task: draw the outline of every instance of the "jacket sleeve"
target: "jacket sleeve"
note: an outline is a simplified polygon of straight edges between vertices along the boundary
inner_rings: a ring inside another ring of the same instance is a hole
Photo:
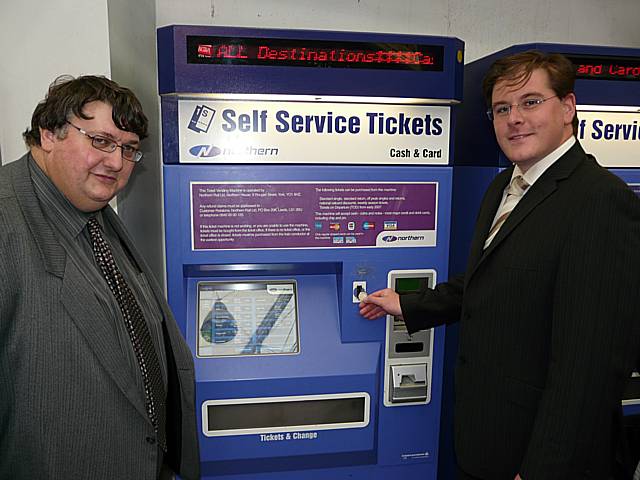
[[[464,279],[464,275],[460,274],[451,278],[446,282],[436,285],[434,289],[426,289],[418,293],[400,295],[401,308],[407,328],[410,333],[431,328],[439,325],[452,323],[460,319]]]
[[[557,271],[553,303],[551,344],[547,378],[520,473],[524,480],[590,478],[589,465],[597,469],[594,458],[609,458],[605,451],[611,447],[613,420],[619,412],[623,388],[629,377],[640,343],[640,301],[640,200],[621,182],[606,188],[595,187],[573,219],[569,234]]]

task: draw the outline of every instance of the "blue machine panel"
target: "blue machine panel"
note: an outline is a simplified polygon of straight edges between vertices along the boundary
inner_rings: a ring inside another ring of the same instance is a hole
[[[255,398],[366,392],[370,398],[369,424],[360,428],[314,430],[315,438],[295,440],[258,434],[212,437],[200,434],[204,475],[237,474],[261,469],[266,472],[300,468],[320,468],[324,465],[415,465],[414,473],[425,472],[425,462],[434,476],[438,446],[439,402],[442,374],[439,368],[433,368],[431,403],[429,407],[419,406],[388,408],[381,406],[384,322],[371,322],[360,317],[352,298],[352,281],[365,279],[372,290],[386,287],[388,272],[393,269],[433,268],[444,277],[447,273],[448,217],[451,167],[411,169],[385,167],[377,171],[362,167],[252,167],[250,172],[240,166],[218,166],[166,165],[165,170],[165,202],[173,207],[167,221],[167,270],[169,301],[175,311],[185,313],[178,318],[189,344],[195,346],[198,337],[197,284],[204,281],[292,281],[297,283],[300,350],[299,354],[213,358],[196,358],[197,406],[213,399]],[[354,181],[375,182],[381,178],[394,183],[428,181],[438,183],[438,227],[435,248],[354,248],[193,251],[191,247],[190,182],[246,181],[260,179],[265,183],[288,181]],[[443,341],[442,328],[434,333],[433,364],[441,366]],[[384,478],[381,470],[366,471],[362,477]],[[317,478],[335,478],[319,472]],[[199,422],[203,421],[200,409]]]
[[[358,33],[173,26],[158,30],[159,78],[162,108],[167,289],[169,302],[195,358],[197,408],[204,479],[367,479],[412,478],[437,479],[444,333],[442,327],[411,338],[393,318],[371,322],[359,316],[356,285],[369,292],[397,284],[406,289],[447,278],[452,187],[454,106],[461,100],[463,43],[455,38]],[[282,139],[264,125],[276,118],[276,109],[307,109],[296,125],[298,137],[281,141],[294,151],[286,166],[260,158],[261,146],[249,148],[248,158],[222,157],[221,136],[242,148],[247,131],[257,144],[270,135]],[[324,123],[343,114],[354,134],[356,122],[369,123],[369,137],[337,136]],[[216,102],[243,102],[218,112]],[[327,111],[315,114],[316,103]],[[196,140],[185,146],[185,136]]]

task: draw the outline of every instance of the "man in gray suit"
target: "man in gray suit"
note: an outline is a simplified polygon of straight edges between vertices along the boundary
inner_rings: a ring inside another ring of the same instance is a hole
[[[108,202],[125,187],[137,161],[141,160],[140,141],[147,136],[148,122],[133,92],[103,77],[58,78],[34,112],[24,137],[30,151],[20,159],[0,168],[0,479],[129,479],[133,480],[169,478],[176,472],[188,480],[199,478],[199,459],[194,401],[194,374],[192,357],[157,283]]]
[[[561,55],[530,51],[498,59],[488,71],[483,87],[498,144],[513,165],[500,173],[488,188],[478,214],[466,273],[418,294],[398,295],[388,288],[368,295],[361,304],[361,315],[373,320],[387,313],[404,317],[409,332],[461,320],[455,375],[455,445],[461,479],[538,480],[608,479],[613,475],[614,455],[620,436],[621,396],[635,360],[639,343],[640,305],[636,296],[640,289],[640,199],[617,177],[599,165],[592,155],[586,154],[575,137],[577,125],[573,65]]]

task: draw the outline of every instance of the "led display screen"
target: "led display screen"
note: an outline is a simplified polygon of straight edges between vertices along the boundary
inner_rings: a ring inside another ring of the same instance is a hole
[[[267,39],[244,37],[187,36],[187,62],[191,64],[205,64],[306,67],[315,68],[342,68],[429,71],[443,71],[444,46],[401,43],[386,43],[284,39]]]
[[[640,80],[640,58],[636,57],[619,57],[584,55],[572,55],[568,54],[567,57],[576,67],[576,78],[581,79],[610,80],[625,80],[636,81]]]

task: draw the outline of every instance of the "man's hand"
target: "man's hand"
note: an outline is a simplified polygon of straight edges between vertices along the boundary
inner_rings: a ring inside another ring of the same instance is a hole
[[[393,315],[402,318],[402,315],[399,296],[394,290],[387,288],[372,293],[366,296],[359,305],[360,309],[360,314],[367,319],[372,320],[379,318],[387,314]]]

